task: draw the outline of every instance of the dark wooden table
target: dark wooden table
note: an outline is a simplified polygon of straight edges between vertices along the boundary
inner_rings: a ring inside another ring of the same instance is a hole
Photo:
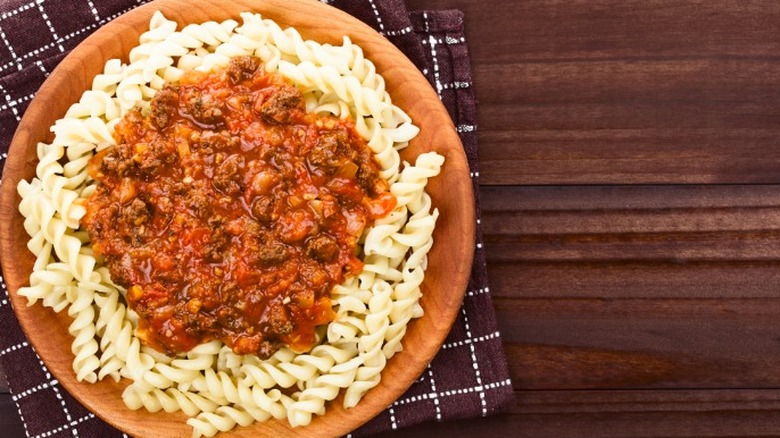
[[[775,1],[681,0],[488,0],[409,0],[410,8],[456,8],[464,10],[478,96],[483,219],[493,294],[518,402],[508,413],[484,419],[423,425],[385,436],[437,437],[692,436],[764,436],[780,434],[780,163],[780,3]],[[0,436],[24,436],[5,384],[0,382]]]

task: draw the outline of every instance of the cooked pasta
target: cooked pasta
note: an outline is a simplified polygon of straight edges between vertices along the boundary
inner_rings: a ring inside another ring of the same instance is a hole
[[[419,133],[409,117],[393,103],[376,68],[347,37],[338,47],[302,39],[298,32],[252,13],[241,13],[242,24],[232,20],[188,25],[181,29],[158,12],[130,54],[128,65],[111,59],[81,97],[53,127],[54,141],[39,144],[36,178],[18,184],[25,229],[31,238],[28,247],[37,257],[29,285],[18,290],[31,305],[39,301],[57,311],[66,310],[73,319],[68,331],[73,335],[74,372],[79,381],[93,382],[107,377],[132,379],[122,396],[129,409],[186,413],[195,436],[207,436],[271,418],[286,419],[293,426],[307,425],[314,415],[323,415],[327,404],[344,390],[344,407],[354,407],[368,390],[376,386],[388,359],[401,349],[401,341],[410,320],[421,316],[420,291],[438,213],[424,190],[428,179],[438,174],[445,159],[434,152],[419,155],[414,163],[402,163],[397,152]],[[95,153],[115,143],[114,126],[131,109],[149,110],[149,101],[166,82],[178,81],[187,70],[207,71],[224,66],[235,56],[259,56],[269,72],[278,72],[303,92],[307,111],[355,120],[357,133],[367,141],[398,204],[393,211],[364,231],[361,241],[364,271],[334,288],[330,295],[336,318],[326,327],[321,342],[308,353],[298,354],[285,347],[266,360],[250,355],[237,355],[219,341],[210,341],[174,358],[144,345],[135,334],[139,317],[126,305],[125,290],[115,285],[101,259],[93,254],[89,237],[79,223],[85,212],[84,201],[94,192],[96,182],[87,175],[87,163]]]

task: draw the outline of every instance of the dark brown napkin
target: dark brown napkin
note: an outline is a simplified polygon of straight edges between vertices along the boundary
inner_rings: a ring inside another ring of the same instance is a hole
[[[500,411],[512,403],[513,393],[488,286],[480,222],[477,218],[477,237],[473,269],[462,310],[442,348],[428,368],[405,394],[375,418],[350,435],[359,436],[395,429],[430,420],[438,421],[487,415]],[[102,25],[147,0],[71,0],[63,1],[5,0],[0,3],[0,149],[0,170],[4,164],[11,138],[24,111],[40,85],[61,59],[83,39]],[[463,14],[457,11],[408,12],[402,0],[334,0],[324,1],[349,13],[372,26],[400,48],[423,72],[437,91],[453,119],[469,159],[475,191],[478,195],[478,183],[475,100],[468,52],[463,33]],[[50,374],[24,336],[7,299],[5,284],[0,280],[0,358],[29,437],[118,437],[124,435],[94,416],[68,394]]]

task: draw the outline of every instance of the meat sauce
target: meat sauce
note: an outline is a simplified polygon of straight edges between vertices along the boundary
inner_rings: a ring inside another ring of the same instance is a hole
[[[148,115],[130,111],[114,128],[117,145],[94,155],[88,173],[99,182],[95,193],[86,201],[87,213],[83,221],[96,254],[103,257],[114,282],[128,289],[126,302],[139,314],[138,336],[147,344],[168,354],[182,353],[208,340],[220,339],[238,354],[255,354],[265,359],[285,344],[297,352],[309,351],[316,342],[316,328],[333,320],[330,289],[363,270],[358,254],[358,240],[364,229],[397,205],[365,141],[357,134],[351,121],[306,113],[302,93],[278,75],[266,73],[258,58],[243,57],[233,59],[227,68],[206,74],[192,73],[156,92]]]

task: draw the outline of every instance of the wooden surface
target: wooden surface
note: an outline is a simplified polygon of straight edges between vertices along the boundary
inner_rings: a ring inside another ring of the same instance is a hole
[[[780,432],[780,185],[780,2],[766,1],[484,0],[408,0],[411,9],[455,7],[464,10],[478,98],[482,196],[489,274],[518,402],[509,412],[488,418],[418,426],[383,437],[517,436],[522,437],[663,436],[774,436]],[[16,415],[11,403],[0,404],[4,420]]]

